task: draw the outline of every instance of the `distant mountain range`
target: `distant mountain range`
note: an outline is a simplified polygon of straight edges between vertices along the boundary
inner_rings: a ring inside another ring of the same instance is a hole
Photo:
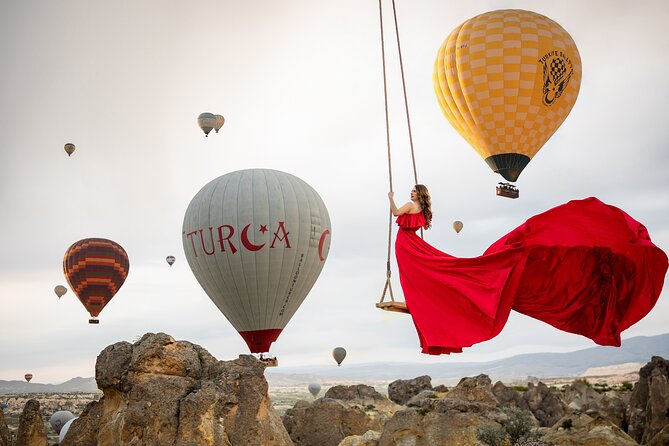
[[[524,354],[488,362],[415,364],[417,363],[373,363],[348,365],[344,362],[341,367],[325,366],[281,367],[267,369],[265,374],[270,385],[276,387],[298,385],[313,382],[372,382],[391,381],[397,379],[409,379],[423,375],[431,375],[433,383],[452,382],[466,376],[474,376],[482,373],[488,375],[493,380],[515,380],[527,378],[528,376],[540,378],[577,377],[582,375],[587,369],[630,363],[646,364],[654,355],[669,359],[669,333],[663,335],[634,337],[625,340],[622,347],[596,347],[565,353],[542,353]],[[97,385],[93,377],[86,378],[78,377],[60,384],[27,383],[23,381],[0,381],[0,394],[98,392]]]
[[[457,382],[461,377],[487,374],[493,381],[525,379],[529,376],[539,378],[578,377],[591,368],[630,363],[646,364],[654,355],[669,359],[669,333],[650,337],[643,336],[626,339],[621,347],[605,347],[599,346],[567,353],[540,353],[524,354],[489,362],[416,364],[412,363],[375,363],[346,365],[345,361],[341,367],[326,366],[282,367],[267,369],[266,376],[271,386],[286,386],[314,382],[336,382],[341,381],[368,382],[391,381],[397,379],[409,379],[426,374],[432,377],[433,382],[442,383]]]

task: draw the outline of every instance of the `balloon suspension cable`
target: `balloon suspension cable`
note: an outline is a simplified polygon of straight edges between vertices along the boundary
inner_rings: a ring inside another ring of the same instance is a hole
[[[389,178],[389,191],[393,192],[392,162],[390,137],[388,95],[385,51],[382,0],[379,0],[379,15],[382,61],[384,93],[385,116],[387,149],[388,170]],[[394,22],[401,74],[404,100],[412,162],[413,171],[415,184],[418,184],[417,172],[411,127],[403,64],[398,26],[396,9],[394,0],[392,0]],[[381,298],[380,303],[384,301],[387,292],[389,291],[391,302],[395,301],[392,289],[390,261],[392,238],[392,210],[389,214],[388,235],[387,260],[386,281]],[[423,238],[423,230],[421,227],[421,238]]]

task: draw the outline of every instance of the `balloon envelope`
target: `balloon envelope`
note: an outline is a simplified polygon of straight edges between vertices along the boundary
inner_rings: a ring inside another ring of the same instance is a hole
[[[64,145],[64,149],[68,155],[69,156],[73,155],[72,154],[76,149],[75,145],[71,143],[67,143]]]
[[[8,404],[4,402],[0,403],[0,408],[4,411],[6,411],[8,408]]]
[[[54,290],[55,294],[59,297],[58,298],[62,297],[67,291],[67,288],[61,285],[59,285],[54,288]]]
[[[34,376],[30,373],[28,373],[24,375],[24,379],[28,382],[30,382],[33,377]]]
[[[175,263],[175,259],[176,260],[174,256],[167,256],[166,258],[166,262],[171,266]]]
[[[59,433],[59,443],[62,443],[71,425],[78,417],[74,417],[66,422],[62,427]]]
[[[315,190],[302,180],[288,173],[265,169],[250,169],[229,173],[217,178],[203,187],[190,202],[184,218],[182,238],[186,259],[196,278],[210,298],[245,340],[252,353],[267,352],[308,294],[319,275],[329,252],[330,240],[330,219],[325,205]]]
[[[573,107],[579,92],[581,80],[581,62],[579,53],[571,37],[559,24],[544,16],[530,11],[518,10],[500,10],[485,13],[469,19],[453,30],[439,49],[433,73],[434,88],[440,106],[446,118],[461,135],[484,159],[491,168],[509,181],[516,181],[523,169],[563,122]]]
[[[464,225],[463,224],[461,221],[454,221],[453,224],[453,229],[458,233],[462,230]]]
[[[201,128],[207,137],[210,132],[216,125],[216,120],[215,115],[211,113],[206,112],[199,115],[197,121],[200,128]]]
[[[64,425],[70,420],[74,418],[74,415],[69,411],[56,411],[50,418],[50,425],[58,435],[59,434]]]
[[[318,395],[321,390],[321,388],[320,384],[316,383],[312,383],[308,385],[308,389],[314,398],[315,397]]]
[[[340,365],[345,358],[346,356],[346,350],[342,347],[337,347],[333,349],[332,354],[333,358],[334,358],[338,365]]]
[[[215,117],[215,123],[214,127],[216,134],[224,124],[225,123],[225,119],[222,115],[216,114]]]
[[[121,246],[113,241],[101,238],[87,238],[74,243],[69,247],[64,256],[63,265],[64,273],[70,287],[93,318],[97,317],[102,310],[109,302],[125,281],[129,270],[129,259],[127,254]]]

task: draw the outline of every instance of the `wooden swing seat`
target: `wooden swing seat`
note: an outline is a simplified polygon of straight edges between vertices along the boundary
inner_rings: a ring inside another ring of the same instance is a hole
[[[385,311],[395,312],[408,314],[410,313],[407,306],[405,302],[393,301],[389,301],[387,302],[380,302],[376,303],[376,307]]]

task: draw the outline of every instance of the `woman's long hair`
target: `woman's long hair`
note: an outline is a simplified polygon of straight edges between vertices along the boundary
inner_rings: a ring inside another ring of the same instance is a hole
[[[426,225],[425,223],[424,229],[429,229],[432,225],[431,223],[433,214],[431,208],[431,200],[429,192],[426,186],[417,183],[414,187],[417,193],[418,198],[418,202],[421,207],[426,220]]]

